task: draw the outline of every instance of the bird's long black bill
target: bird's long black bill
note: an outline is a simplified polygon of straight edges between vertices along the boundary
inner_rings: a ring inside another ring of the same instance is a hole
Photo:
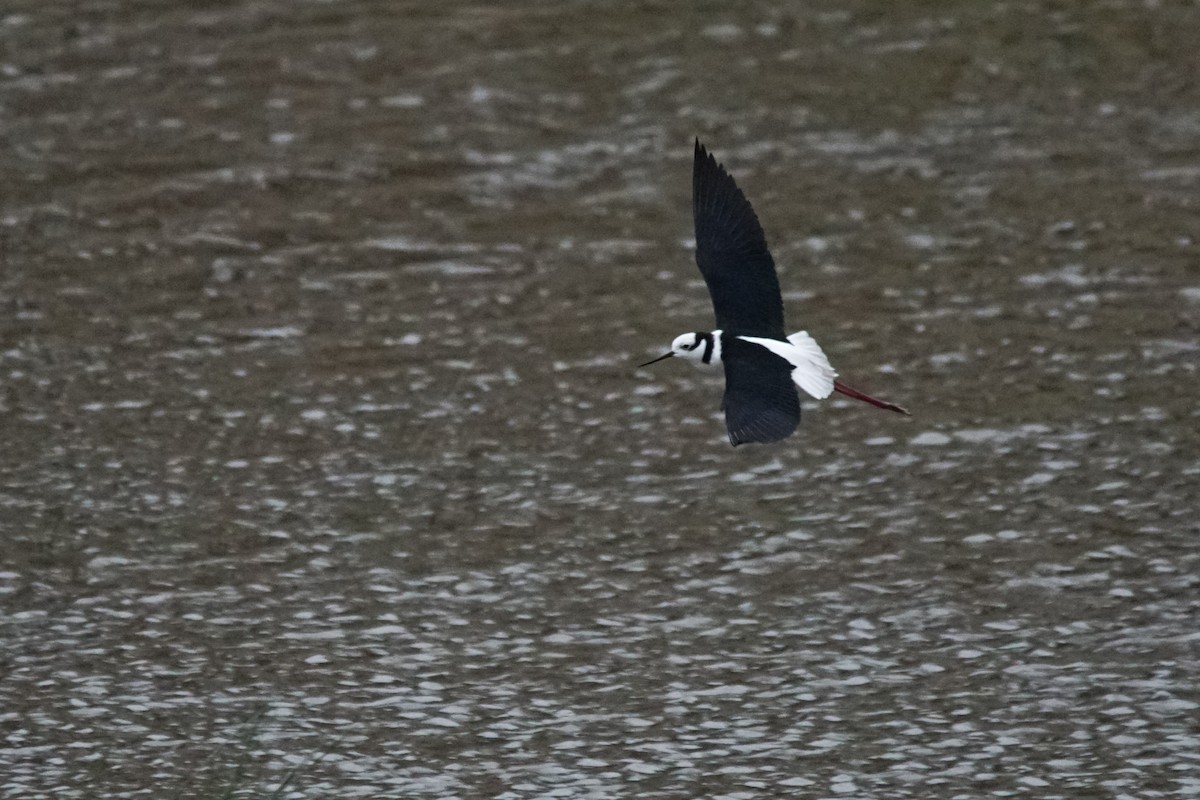
[[[673,356],[675,352],[669,352],[648,362],[638,365],[638,368],[642,368],[666,359]]]

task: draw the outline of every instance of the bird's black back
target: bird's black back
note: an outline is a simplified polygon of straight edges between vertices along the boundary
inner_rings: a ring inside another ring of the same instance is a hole
[[[697,139],[695,145],[693,179],[693,204],[697,263],[707,285],[713,304],[718,328],[731,333],[779,339],[785,339],[783,304],[774,262],[768,248],[762,228],[750,204],[729,174]]]
[[[723,334],[721,358],[725,369],[726,386],[723,404],[730,443],[735,446],[747,442],[767,443],[781,440],[791,435],[799,424],[801,411],[800,400],[791,376],[792,365],[760,345]]]

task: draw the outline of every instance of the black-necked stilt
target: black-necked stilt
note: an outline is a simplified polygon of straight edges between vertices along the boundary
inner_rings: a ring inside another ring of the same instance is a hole
[[[775,267],[760,224],[748,200],[728,173],[696,139],[693,170],[693,206],[697,263],[710,292],[718,330],[682,334],[673,341],[670,352],[639,366],[643,367],[676,355],[703,367],[722,363],[727,383],[722,405],[731,444],[779,442],[793,433],[801,419],[797,386],[815,399],[824,399],[835,391],[884,409],[910,414],[901,406],[872,397],[835,380],[837,374],[816,341],[804,331],[786,336],[782,298]]]

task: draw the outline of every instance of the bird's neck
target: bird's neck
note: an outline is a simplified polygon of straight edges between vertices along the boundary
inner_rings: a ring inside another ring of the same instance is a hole
[[[721,360],[721,341],[722,331],[718,329],[708,333],[702,334],[704,350],[701,359],[701,363],[708,366],[720,364]]]

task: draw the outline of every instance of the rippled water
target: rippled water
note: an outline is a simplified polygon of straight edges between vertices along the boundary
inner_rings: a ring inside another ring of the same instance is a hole
[[[10,4],[0,12],[0,604],[0,792],[5,797],[256,797],[482,797],[1200,797],[1200,410],[1200,269],[1197,265],[1200,115],[1193,57],[1200,21],[1189,3],[1000,3],[904,9],[867,1],[691,12],[664,5],[335,3],[174,5]],[[699,134],[733,170],[758,209],[776,253],[791,320],[817,337],[848,381],[911,407],[912,421],[842,401],[807,406],[800,434],[779,446],[729,448],[718,409],[721,380],[671,363],[634,370],[678,333],[709,326],[711,313],[690,253],[690,143]]]

